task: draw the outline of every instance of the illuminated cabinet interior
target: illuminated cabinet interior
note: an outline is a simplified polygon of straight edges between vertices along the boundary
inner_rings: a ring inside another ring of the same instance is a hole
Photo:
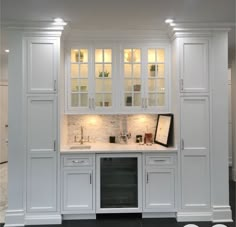
[[[112,105],[112,54],[112,49],[95,49],[95,100],[96,106],[106,107]]]
[[[167,55],[169,54],[168,45],[159,47],[154,45],[154,47],[137,45],[137,47],[121,47],[111,45],[105,48],[98,48],[95,44],[86,48],[82,44],[82,48],[70,48],[69,62],[68,67],[70,78],[67,82],[68,86],[66,90],[67,102],[67,113],[131,113],[140,113],[148,111],[155,113],[158,111],[168,111],[169,106],[168,101],[168,74]]]
[[[71,99],[71,103],[70,103],[72,107],[79,107],[77,106],[83,107],[87,107],[88,105],[88,86],[89,70],[88,53],[88,49],[71,49],[71,54],[70,75],[70,83]]]
[[[145,48],[139,49],[135,48],[133,49],[124,49],[123,69],[124,71],[124,105],[127,107],[140,107],[143,109],[148,109],[148,108],[164,106],[166,105],[165,100],[166,92],[165,81],[166,74],[165,69],[165,48]]]

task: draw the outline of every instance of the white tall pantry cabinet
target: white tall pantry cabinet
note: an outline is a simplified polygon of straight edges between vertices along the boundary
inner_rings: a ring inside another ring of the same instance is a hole
[[[10,108],[9,116],[11,124],[9,128],[11,140],[10,145],[9,176],[9,207],[6,216],[6,226],[23,224],[27,225],[36,224],[57,224],[61,223],[59,196],[60,196],[59,186],[59,130],[58,85],[60,57],[60,41],[61,31],[32,31],[27,29],[23,32],[12,30],[10,37],[11,53],[9,57],[10,67],[9,66],[10,75],[9,79],[10,89]],[[11,180],[17,176],[23,181],[18,186],[18,193],[11,186]],[[18,160],[15,152],[16,146],[20,154]],[[21,200],[13,200],[15,193]],[[19,206],[12,212],[12,206]],[[16,123],[16,118],[20,119]],[[18,135],[14,134],[16,130]]]
[[[228,199],[229,195],[228,189],[222,188],[222,192],[216,189],[222,185],[228,186],[228,153],[227,120],[227,70],[227,31],[201,31],[201,29],[175,29],[172,42],[173,50],[172,75],[173,89],[178,95],[173,101],[173,112],[175,113],[176,127],[176,141],[179,146],[179,205],[177,215],[177,221],[211,221],[215,222],[231,220],[231,212]],[[218,167],[215,166],[217,161]]]

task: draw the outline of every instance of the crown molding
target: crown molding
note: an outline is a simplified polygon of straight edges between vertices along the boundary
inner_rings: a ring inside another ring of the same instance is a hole
[[[168,32],[167,31],[159,30],[148,30],[150,29],[144,30],[89,30],[71,29],[69,28],[65,34],[65,39],[69,41],[88,40],[111,40],[109,41],[124,40],[130,41],[137,40],[152,40],[150,41],[161,40],[169,40]]]
[[[42,22],[36,21],[6,21],[1,23],[1,27],[5,30],[12,30],[31,31],[58,31],[62,32],[64,30],[64,26],[58,25],[51,21],[46,21]]]
[[[177,24],[173,27],[169,26],[168,31],[169,36],[171,39],[172,40],[178,37],[183,37],[187,36],[189,37],[193,36],[208,37],[212,35],[213,33],[218,32],[228,32],[236,27],[236,23],[175,23]]]

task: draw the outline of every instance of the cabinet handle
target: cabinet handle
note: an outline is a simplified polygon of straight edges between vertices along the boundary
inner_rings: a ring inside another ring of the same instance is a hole
[[[95,109],[95,102],[93,97],[92,99],[92,105],[94,111]]]
[[[90,172],[90,184],[92,184],[92,174]]]
[[[54,91],[56,91],[56,80],[54,80]]]
[[[89,98],[89,109],[91,109],[91,98]]]
[[[147,97],[146,99],[145,97],[145,107],[147,110],[148,101]]]
[[[56,151],[56,140],[54,140],[54,151]]]
[[[72,160],[72,163],[84,163],[84,161],[82,160]]]
[[[144,98],[142,98],[142,103],[141,107],[144,108]]]
[[[182,79],[180,79],[180,90],[183,91],[184,85],[184,80]]]
[[[165,162],[167,160],[154,160],[154,162]]]
[[[149,176],[147,172],[146,182],[148,185],[149,181]]]
[[[181,149],[184,150],[184,139],[181,139]]]

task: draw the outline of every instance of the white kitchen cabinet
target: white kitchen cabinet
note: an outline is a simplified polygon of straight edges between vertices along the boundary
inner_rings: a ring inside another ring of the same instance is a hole
[[[27,142],[28,152],[52,152],[56,151],[57,131],[58,127],[57,126],[57,110],[56,112],[57,106],[56,97],[52,96],[29,96],[28,98],[27,109]]]
[[[121,43],[118,45],[101,45],[96,43],[89,45],[73,45],[67,48],[67,53],[66,64],[67,68],[66,83],[66,106],[65,110],[67,113],[88,114],[135,113],[148,113],[165,112],[169,110],[169,48],[169,44],[165,44],[159,45],[155,44],[151,45],[144,44],[132,45],[124,45]]]
[[[121,60],[121,78],[122,84],[120,84],[122,93],[120,102],[122,110],[127,113],[154,113],[164,111],[168,111],[168,94],[169,90],[168,88],[169,84],[168,81],[169,67],[168,63],[169,55],[169,50],[168,46],[159,46],[155,45],[151,46],[141,45],[132,46],[126,45],[127,46],[122,46],[121,51],[122,55]]]
[[[41,33],[34,33],[30,37],[28,33],[23,39],[23,55],[25,64],[23,69],[24,75],[24,86],[25,90],[24,101],[24,112],[25,116],[23,120],[25,132],[24,137],[26,152],[26,197],[26,204],[25,223],[29,224],[38,224],[42,222],[45,224],[56,223],[60,223],[61,217],[59,214],[59,205],[60,207],[58,184],[59,186],[58,169],[58,154],[59,142],[58,137],[59,133],[58,120],[58,89],[60,45],[60,33],[55,32],[51,37],[43,32]]]
[[[115,106],[115,85],[114,78],[118,75],[115,75],[114,64],[115,59],[114,52],[112,45],[102,45],[86,46],[87,45],[80,46],[69,48],[67,52],[67,75],[66,79],[67,83],[66,95],[67,99],[66,112],[71,113],[78,113],[82,114],[87,113],[110,113],[114,110]]]
[[[27,162],[27,189],[26,198],[27,212],[33,213],[46,212],[57,212],[57,165],[56,152],[48,154],[50,153],[41,154],[43,153],[35,154],[29,154]]]
[[[62,171],[62,214],[88,214],[95,213],[95,205],[94,207],[95,199],[95,184],[94,169],[94,165],[95,155],[65,155],[61,157]]]
[[[209,43],[208,39],[200,38],[184,38],[180,40],[179,55],[180,53],[180,92],[201,93],[207,93],[209,90],[209,53]]]
[[[144,194],[144,206],[143,208],[144,212],[164,212],[162,211],[169,212],[174,212],[176,209],[176,155],[172,154],[145,154],[143,158],[144,166],[143,172],[144,174],[143,180]]]
[[[145,191],[146,189],[145,198],[145,210],[148,209],[153,209],[158,210],[158,209],[162,211],[165,210],[173,210],[175,206],[175,192],[174,188],[175,182],[175,178],[174,169],[151,169],[147,168],[146,171],[146,184]]]
[[[89,213],[92,210],[93,206],[93,195],[92,197],[93,189],[93,182],[92,184],[93,172],[90,170],[66,170],[64,171],[63,184],[63,198],[64,196],[63,203],[63,210],[66,211],[76,211],[81,213],[83,210],[85,213]]]
[[[208,97],[191,97],[181,97],[181,124],[180,128],[181,132],[181,209],[190,211],[197,210],[205,210],[209,209],[210,205],[210,175],[209,152],[209,129],[210,125],[209,120],[209,110]]]
[[[57,82],[58,74],[58,70],[59,64],[58,60],[59,52],[59,38],[55,37],[56,38],[46,37],[26,37],[25,40],[25,64],[26,62],[25,71],[27,83],[27,93],[53,93],[57,92],[58,80]]]
[[[181,150],[187,152],[205,152],[207,155],[209,152],[209,129],[210,125],[209,118],[209,109],[208,98],[207,96],[203,97],[202,96],[198,97],[193,97],[187,96],[189,97],[181,97],[181,101],[180,105],[181,111],[181,125],[180,129],[181,133]]]

